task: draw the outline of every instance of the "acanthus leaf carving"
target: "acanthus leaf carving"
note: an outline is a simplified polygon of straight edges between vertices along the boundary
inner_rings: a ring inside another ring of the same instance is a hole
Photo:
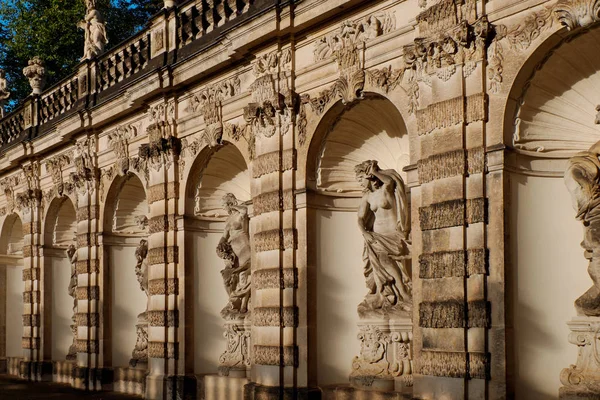
[[[239,77],[236,76],[219,83],[209,86],[192,97],[189,102],[188,111],[193,112],[200,112],[204,118],[205,124],[205,129],[202,135],[202,141],[210,147],[215,147],[221,143],[223,131],[222,110],[222,101],[232,97],[240,93],[240,87],[241,83]]]
[[[157,171],[162,167],[169,169],[174,161],[181,153],[181,140],[170,134],[171,130],[168,124],[164,122],[158,122],[148,126],[147,130],[149,139],[149,143],[140,145],[137,159],[133,163],[134,169],[145,170],[146,177],[148,177],[148,168],[144,168],[147,166]]]
[[[116,158],[117,158],[116,163],[117,172],[122,176],[126,175],[130,167],[129,141],[137,136],[138,127],[134,125],[128,125],[126,126],[119,126],[112,132],[108,134],[108,145],[115,154]]]
[[[557,20],[570,31],[579,28],[584,28],[589,26],[596,22],[600,21],[600,1],[596,0],[559,0],[554,8],[554,13]]]
[[[81,193],[90,192],[94,191],[100,177],[100,171],[97,167],[95,161],[90,154],[96,153],[97,142],[95,137],[88,137],[76,143],[75,150],[75,155],[73,160],[75,168],[75,172],[70,173],[70,181],[67,185],[67,191],[70,192],[77,190]]]
[[[255,146],[256,141],[256,137],[252,129],[249,125],[242,125],[235,123],[226,123],[224,127],[225,134],[236,142],[243,138],[246,141],[248,149],[248,153],[251,160],[255,159],[256,155]]]
[[[63,177],[63,173],[65,168],[70,164],[73,157],[71,152],[67,152],[69,153],[60,154],[51,158],[47,160],[45,164],[46,170],[50,175],[52,179],[54,187],[48,194],[48,197],[58,196],[62,196],[65,191],[65,185]]]

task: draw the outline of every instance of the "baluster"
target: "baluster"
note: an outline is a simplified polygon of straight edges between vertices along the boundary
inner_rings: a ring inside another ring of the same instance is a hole
[[[206,27],[205,31],[208,33],[212,31],[214,28],[215,21],[214,20],[214,7],[213,9],[214,1],[212,0],[206,0],[205,5],[203,8],[204,15],[206,23]]]
[[[192,13],[193,8],[186,10],[182,15],[182,43],[187,44],[192,41],[194,36],[192,22],[193,18]]]
[[[219,26],[223,25],[226,21],[226,19],[225,0],[214,0],[216,13],[216,17],[215,26]]]
[[[228,20],[232,20],[236,18],[238,13],[237,6],[237,4],[238,0],[227,0],[228,14]]]
[[[203,6],[202,1],[195,6],[194,7],[195,10],[193,23],[194,27],[194,31],[196,32],[195,38],[199,38],[203,36],[205,31],[204,32],[203,18],[202,13],[203,15]]]
[[[244,14],[248,12],[251,4],[251,0],[239,0],[243,5],[242,9],[240,12],[240,14]]]
[[[134,72],[134,73],[139,71],[140,59],[140,44],[139,42],[134,45],[134,49],[131,62],[132,62],[132,68]]]

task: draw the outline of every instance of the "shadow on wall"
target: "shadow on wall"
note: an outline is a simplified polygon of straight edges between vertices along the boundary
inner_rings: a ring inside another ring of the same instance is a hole
[[[582,239],[582,224],[575,219],[575,215],[568,192],[561,177],[539,177],[510,174],[511,200],[507,213],[509,217],[509,253],[510,266],[507,271],[507,277],[510,288],[506,306],[511,309],[514,327],[514,346],[512,350],[514,359],[514,371],[516,400],[544,400],[557,398],[560,384],[560,371],[576,361],[577,348],[568,342],[569,330],[566,323],[577,314],[572,302],[588,288],[591,282],[586,271],[587,265],[580,243]]]

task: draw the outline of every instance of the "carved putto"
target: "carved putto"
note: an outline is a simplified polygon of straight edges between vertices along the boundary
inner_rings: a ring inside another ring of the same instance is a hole
[[[573,206],[577,213],[576,218],[584,223],[584,238],[581,244],[584,249],[585,258],[589,260],[588,272],[593,282],[593,286],[575,301],[575,306],[579,315],[594,316],[600,316],[600,183],[600,141],[587,151],[579,153],[570,159],[564,177],[566,186],[572,197]]]
[[[108,42],[106,31],[105,22],[102,16],[96,8],[96,0],[85,0],[86,6],[86,14],[84,19],[78,23],[78,27],[85,31],[84,50],[84,54],[80,61],[94,58],[103,53],[105,47]]]
[[[356,176],[364,190],[358,213],[359,226],[364,238],[364,249],[363,253],[364,269],[368,292],[364,300],[358,307],[359,316],[364,317],[385,315],[391,313],[405,314],[412,309],[412,287],[411,276],[408,269],[410,256],[408,205],[404,182],[395,170],[381,170],[376,160],[368,160],[355,167]]]
[[[29,80],[30,85],[32,89],[32,94],[37,95],[41,94],[43,89],[45,85],[45,75],[46,71],[44,66],[44,62],[38,57],[35,57],[28,61],[28,66],[23,69],[23,73]]]
[[[248,210],[246,206],[240,205],[235,195],[228,193],[223,198],[223,206],[229,215],[227,219],[223,235],[217,247],[217,255],[225,261],[225,267],[221,272],[229,299],[227,306],[221,311],[221,315],[227,319],[243,318],[248,311],[250,299],[250,272],[251,252],[249,238],[249,225]]]

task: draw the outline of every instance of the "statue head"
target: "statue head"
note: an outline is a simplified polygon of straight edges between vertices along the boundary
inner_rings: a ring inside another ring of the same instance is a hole
[[[230,214],[232,213],[232,206],[237,206],[239,202],[235,195],[231,193],[228,193],[223,196],[222,201],[222,205],[229,215]]]
[[[87,10],[94,9],[96,8],[96,0],[85,0],[85,3]]]
[[[599,155],[596,151],[593,146],[590,151],[579,153],[570,159],[564,177],[567,188],[571,194],[573,207],[577,212],[577,218],[583,218],[584,214],[588,211],[588,207],[592,201],[600,197],[600,164]]]
[[[66,252],[69,259],[72,263],[73,257],[77,251],[76,247],[74,244],[70,244],[67,249]]]
[[[376,160],[367,160],[355,166],[354,170],[355,172],[357,181],[359,182],[365,191],[371,191],[377,188],[381,185],[381,181],[373,175],[373,171],[379,170],[378,165]]]

